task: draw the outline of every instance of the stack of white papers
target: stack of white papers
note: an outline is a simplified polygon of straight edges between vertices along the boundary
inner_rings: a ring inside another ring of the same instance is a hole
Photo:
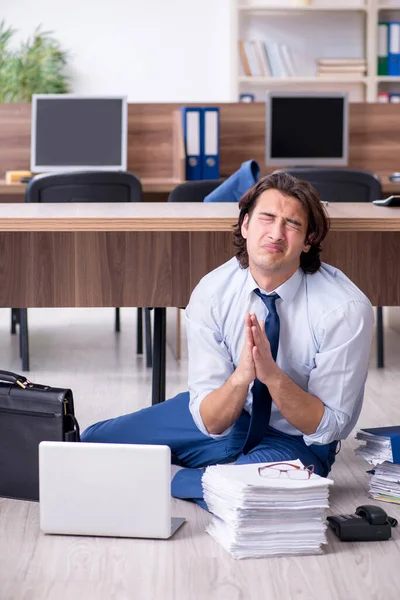
[[[369,496],[374,499],[386,502],[400,504],[400,464],[394,464],[393,460],[392,441],[390,436],[379,435],[361,430],[356,433],[356,439],[367,443],[355,449],[355,453],[364,458],[367,462],[375,467],[371,472],[372,476],[370,482]],[[389,432],[398,427],[390,427],[385,429]]]
[[[307,480],[292,480],[284,473],[277,479],[270,479],[259,476],[258,468],[271,463],[240,465],[220,465],[208,467],[202,477],[204,498],[213,517],[206,530],[214,538],[235,558],[251,558],[281,555],[306,554],[318,554],[322,552],[321,545],[326,542],[325,532],[326,526],[324,522],[325,510],[328,506],[328,487],[333,481],[314,474]],[[301,461],[296,460],[289,463],[303,467]]]
[[[391,503],[400,504],[400,465],[385,462],[374,469],[374,473],[371,478],[369,494],[371,498]]]
[[[361,430],[356,433],[356,439],[367,443],[358,447],[355,451],[356,455],[363,457],[366,461],[375,466],[376,465],[384,463],[385,461],[392,462],[393,458],[391,441],[390,437],[379,436]]]

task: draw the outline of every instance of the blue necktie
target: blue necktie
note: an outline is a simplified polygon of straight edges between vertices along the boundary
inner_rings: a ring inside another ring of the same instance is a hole
[[[272,399],[267,386],[255,378],[252,390],[253,396],[252,411],[249,428],[246,440],[242,450],[243,454],[246,454],[261,442],[267,432],[270,418]],[[276,360],[279,342],[280,322],[275,303],[280,296],[276,293],[269,295],[262,294],[258,288],[253,291],[261,298],[268,310],[268,315],[265,321],[265,332],[270,343],[271,351],[274,360]]]

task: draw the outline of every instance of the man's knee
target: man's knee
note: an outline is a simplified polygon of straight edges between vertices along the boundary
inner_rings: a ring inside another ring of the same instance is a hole
[[[187,427],[192,418],[189,409],[189,392],[183,392],[171,399],[155,405],[147,407],[135,412],[96,423],[88,427],[81,435],[81,440],[85,442],[104,443],[136,443],[153,444],[168,443],[172,434],[178,431],[178,425]]]
[[[92,424],[87,427],[81,434],[80,438],[82,442],[94,443],[105,442],[104,435],[104,430],[103,425],[111,422],[113,420],[111,419]]]

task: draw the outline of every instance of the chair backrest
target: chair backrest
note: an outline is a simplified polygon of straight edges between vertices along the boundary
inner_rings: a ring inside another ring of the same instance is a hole
[[[214,180],[202,180],[190,181],[180,184],[173,189],[169,196],[168,201],[171,202],[203,202],[205,197],[217,188],[225,179],[216,179]]]
[[[345,169],[303,168],[299,167],[297,168],[280,169],[274,172],[286,172],[300,179],[306,180],[312,184],[320,194],[321,200],[328,202],[371,202],[382,197],[382,191],[380,179],[375,174],[365,171],[350,169]]]
[[[61,203],[72,202],[139,202],[143,200],[141,181],[133,173],[127,172],[116,172],[98,171],[96,172],[80,172],[44,174],[35,176],[28,184],[25,194],[25,202]]]

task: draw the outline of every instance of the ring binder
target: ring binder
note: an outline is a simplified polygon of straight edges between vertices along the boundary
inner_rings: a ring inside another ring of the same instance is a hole
[[[220,175],[219,146],[219,108],[215,107],[216,108],[203,108],[202,139],[203,143],[202,152],[202,179],[219,179]]]

